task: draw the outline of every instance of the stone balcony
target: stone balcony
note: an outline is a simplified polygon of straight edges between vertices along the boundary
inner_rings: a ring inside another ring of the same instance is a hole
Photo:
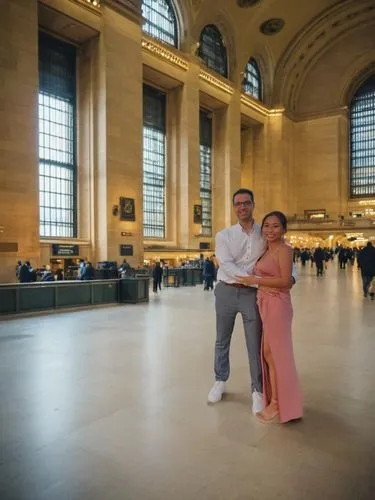
[[[288,231],[294,231],[323,232],[330,231],[328,232],[336,231],[345,232],[354,230],[371,230],[375,231],[375,218],[357,217],[344,216],[335,218],[328,216],[320,218],[316,218],[310,219],[298,214],[297,215],[288,217]]]

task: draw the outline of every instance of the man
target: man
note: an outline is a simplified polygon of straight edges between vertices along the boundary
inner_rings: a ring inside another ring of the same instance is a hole
[[[31,265],[30,261],[26,261],[26,264],[28,268],[30,274],[29,281],[32,282],[36,282],[37,280],[37,274],[35,270]]]
[[[128,260],[124,259],[122,264],[120,268],[119,269],[120,276],[123,278],[126,278],[130,270],[130,264],[126,261]]]
[[[368,296],[369,287],[373,278],[375,275],[375,249],[370,241],[359,253],[358,256],[358,262],[361,269],[362,280],[363,284],[363,289],[364,297]],[[373,293],[371,293],[371,299],[373,299]]]
[[[95,270],[91,262],[88,261],[82,271],[80,278],[80,280],[94,280],[95,278]]]
[[[27,262],[24,262],[21,266],[19,270],[19,282],[22,283],[27,283],[31,281],[30,276],[30,274],[28,264]]]
[[[153,292],[156,293],[158,292],[158,288],[161,292],[161,286],[163,275],[163,270],[161,266],[160,262],[157,262],[154,268],[152,273],[153,279]]]
[[[346,248],[340,248],[338,255],[339,265],[340,265],[340,269],[346,269],[346,265],[348,258],[348,253]]]
[[[320,247],[315,248],[314,257],[314,261],[316,266],[317,272],[317,276],[323,276],[323,268],[325,260],[325,254],[324,250]]]
[[[215,358],[214,367],[216,381],[208,395],[208,403],[213,404],[220,401],[225,390],[225,385],[230,373],[229,353],[231,339],[237,314],[241,313],[243,321],[250,368],[252,400],[252,410],[254,414],[264,409],[262,390],[261,347],[261,322],[256,301],[256,287],[248,287],[239,283],[235,276],[246,276],[253,271],[256,263],[265,251],[266,244],[261,234],[261,227],[253,220],[254,198],[253,192],[247,189],[240,189],[234,193],[232,201],[238,223],[216,234],[216,256],[219,262],[218,283],[215,288],[216,328]],[[292,276],[290,286],[293,282]]]
[[[211,260],[207,257],[203,265],[203,269],[204,289],[205,291],[211,289],[212,291],[213,287],[213,284],[215,272],[215,267],[213,261]]]

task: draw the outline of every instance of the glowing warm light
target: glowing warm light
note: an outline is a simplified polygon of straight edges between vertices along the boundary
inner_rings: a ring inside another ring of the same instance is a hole
[[[357,203],[360,205],[364,206],[368,206],[375,205],[375,200],[361,200]]]

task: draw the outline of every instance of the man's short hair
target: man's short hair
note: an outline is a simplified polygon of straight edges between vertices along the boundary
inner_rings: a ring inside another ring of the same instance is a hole
[[[244,188],[240,188],[234,193],[232,198],[232,202],[234,205],[234,200],[237,195],[244,194],[248,194],[250,197],[252,202],[254,202],[254,195],[252,191],[248,189]]]

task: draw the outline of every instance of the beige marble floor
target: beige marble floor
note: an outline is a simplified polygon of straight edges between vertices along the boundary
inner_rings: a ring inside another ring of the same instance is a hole
[[[264,426],[254,421],[249,409],[247,361],[241,324],[238,318],[231,353],[232,373],[225,400],[215,406],[206,406],[206,397],[213,380],[212,369],[214,334],[213,295],[198,288],[164,290],[147,305],[115,307],[10,320],[0,322],[0,498],[19,500],[201,500],[290,500],[375,499],[375,303],[362,298],[358,272],[350,268],[341,272],[331,265],[326,277],[317,279],[308,268],[301,271],[300,281],[293,291],[295,310],[294,334],[296,355],[305,401],[305,417],[302,422],[283,426]]]

